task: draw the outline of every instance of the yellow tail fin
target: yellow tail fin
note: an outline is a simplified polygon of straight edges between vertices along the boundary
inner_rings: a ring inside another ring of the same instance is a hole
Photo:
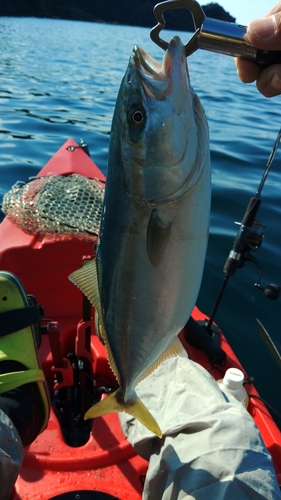
[[[156,421],[146,407],[141,401],[136,394],[134,398],[128,403],[120,402],[120,396],[118,399],[118,395],[121,396],[121,391],[119,388],[118,390],[90,408],[86,413],[84,417],[86,419],[94,418],[105,415],[112,412],[120,412],[124,411],[139,420],[143,425],[160,438],[162,437],[162,433],[160,428]]]

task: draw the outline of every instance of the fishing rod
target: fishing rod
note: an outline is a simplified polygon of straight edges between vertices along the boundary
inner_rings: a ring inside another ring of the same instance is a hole
[[[281,139],[281,127],[265,167],[264,172],[255,196],[251,197],[245,212],[241,223],[239,223],[239,229],[235,238],[230,252],[223,267],[224,279],[214,304],[212,311],[208,320],[200,321],[195,321],[191,316],[186,325],[185,339],[192,345],[204,351],[208,356],[210,363],[214,366],[223,366],[226,360],[226,356],[224,351],[220,346],[219,337],[219,330],[214,323],[214,319],[227,285],[229,278],[235,274],[236,270],[242,268],[246,261],[253,262],[258,269],[259,275],[255,287],[263,291],[268,298],[272,300],[277,300],[281,291],[281,287],[276,284],[261,285],[262,270],[257,260],[251,253],[251,251],[257,251],[261,244],[264,236],[263,228],[265,226],[255,219],[261,203],[261,193],[272,164]],[[257,319],[260,333],[268,346],[271,341],[271,352],[278,352],[269,335]]]
[[[261,203],[261,194],[267,177],[271,167],[281,139],[281,127],[280,129],[269,157],[259,186],[255,196],[251,197],[245,212],[241,223],[239,223],[239,229],[233,243],[232,248],[226,261],[223,269],[224,279],[214,305],[208,322],[206,326],[207,331],[211,334],[211,329],[217,310],[219,306],[227,284],[230,277],[234,275],[237,269],[242,268],[247,260],[254,263],[259,271],[258,281],[254,284],[256,288],[263,291],[268,298],[272,300],[276,300],[280,297],[281,287],[276,284],[269,284],[265,286],[261,285],[262,270],[256,258],[251,253],[251,251],[256,251],[260,246],[264,237],[263,226],[260,222],[256,220],[256,216]]]

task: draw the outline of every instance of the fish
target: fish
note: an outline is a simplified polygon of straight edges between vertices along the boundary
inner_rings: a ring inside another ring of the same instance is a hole
[[[211,192],[209,134],[206,116],[199,99],[191,87],[184,46],[178,36],[171,39],[161,65],[142,48],[135,45],[119,90],[113,116],[109,147],[107,176],[98,243],[95,259],[70,275],[70,280],[79,287],[92,303],[98,315],[100,335],[107,349],[109,363],[119,384],[119,388],[89,409],[85,415],[85,419],[98,417],[111,412],[126,412],[136,418],[154,434],[161,438],[162,432],[156,419],[138,397],[136,389],[138,383],[150,374],[164,359],[181,354],[183,348],[177,336],[189,318],[197,299],[202,277],[208,240]]]

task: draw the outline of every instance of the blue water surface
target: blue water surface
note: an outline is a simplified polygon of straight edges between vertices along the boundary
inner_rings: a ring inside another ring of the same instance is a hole
[[[140,45],[154,57],[161,59],[164,52],[151,42],[147,28],[67,21],[29,18],[0,18],[0,40],[1,50],[0,73],[0,203],[3,196],[17,180],[26,180],[37,173],[69,136],[79,141],[81,137],[88,143],[93,158],[102,171],[106,173],[109,136],[113,111],[119,86],[133,46]],[[234,221],[241,221],[250,197],[255,194],[281,123],[280,97],[269,100],[260,95],[253,84],[245,85],[238,80],[232,58],[197,50],[188,60],[191,81],[204,106],[209,123],[212,164],[213,196],[209,245],[203,281],[197,305],[206,313],[210,313],[223,278],[222,270],[237,231]],[[263,397],[281,413],[280,387],[280,371],[259,335],[255,320],[257,316],[267,329],[281,352],[280,299],[276,302],[268,300],[263,293],[254,287],[258,272],[254,264],[248,262],[229,282],[216,319],[249,374],[255,378],[257,387]],[[273,282],[281,283],[280,253],[281,245],[281,150],[278,150],[263,191],[258,217],[265,226],[265,239],[256,256],[263,270],[262,282],[266,284]],[[190,34],[178,33],[187,42]],[[167,38],[176,33],[165,33]]]

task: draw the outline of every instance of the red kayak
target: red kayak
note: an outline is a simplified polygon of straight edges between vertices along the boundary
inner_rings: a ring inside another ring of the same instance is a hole
[[[44,308],[44,315],[41,326],[42,332],[39,354],[50,392],[52,403],[50,419],[46,429],[25,452],[25,458],[11,500],[69,500],[108,499],[133,500],[141,499],[142,489],[147,468],[147,462],[137,455],[122,433],[117,414],[110,414],[92,421],[84,421],[83,416],[86,410],[105,393],[110,392],[116,388],[116,380],[107,362],[106,351],[95,329],[93,310],[80,291],[69,281],[68,276],[81,266],[82,261],[93,257],[97,237],[95,229],[77,234],[67,213],[60,216],[69,231],[62,236],[59,229],[51,234],[46,231],[34,231],[34,222],[27,219],[24,228],[20,227],[11,216],[6,217],[0,227],[0,268],[14,273],[21,281],[27,293],[32,295]],[[216,379],[221,379],[225,371],[231,367],[239,368],[247,375],[220,330],[216,327],[211,335],[199,326],[208,320],[195,306],[191,319],[180,334],[180,338],[190,358],[209,370]],[[37,175],[38,179],[54,174],[65,177],[77,174],[93,181],[102,192],[105,178],[83,148],[70,138]],[[273,460],[278,480],[281,485],[281,433],[251,382],[244,385],[249,395],[248,411],[254,419]],[[82,209],[87,211],[87,200],[81,197]],[[71,189],[68,189],[69,197],[71,203]],[[54,215],[54,225],[58,223]],[[31,210],[33,201],[29,201]]]

